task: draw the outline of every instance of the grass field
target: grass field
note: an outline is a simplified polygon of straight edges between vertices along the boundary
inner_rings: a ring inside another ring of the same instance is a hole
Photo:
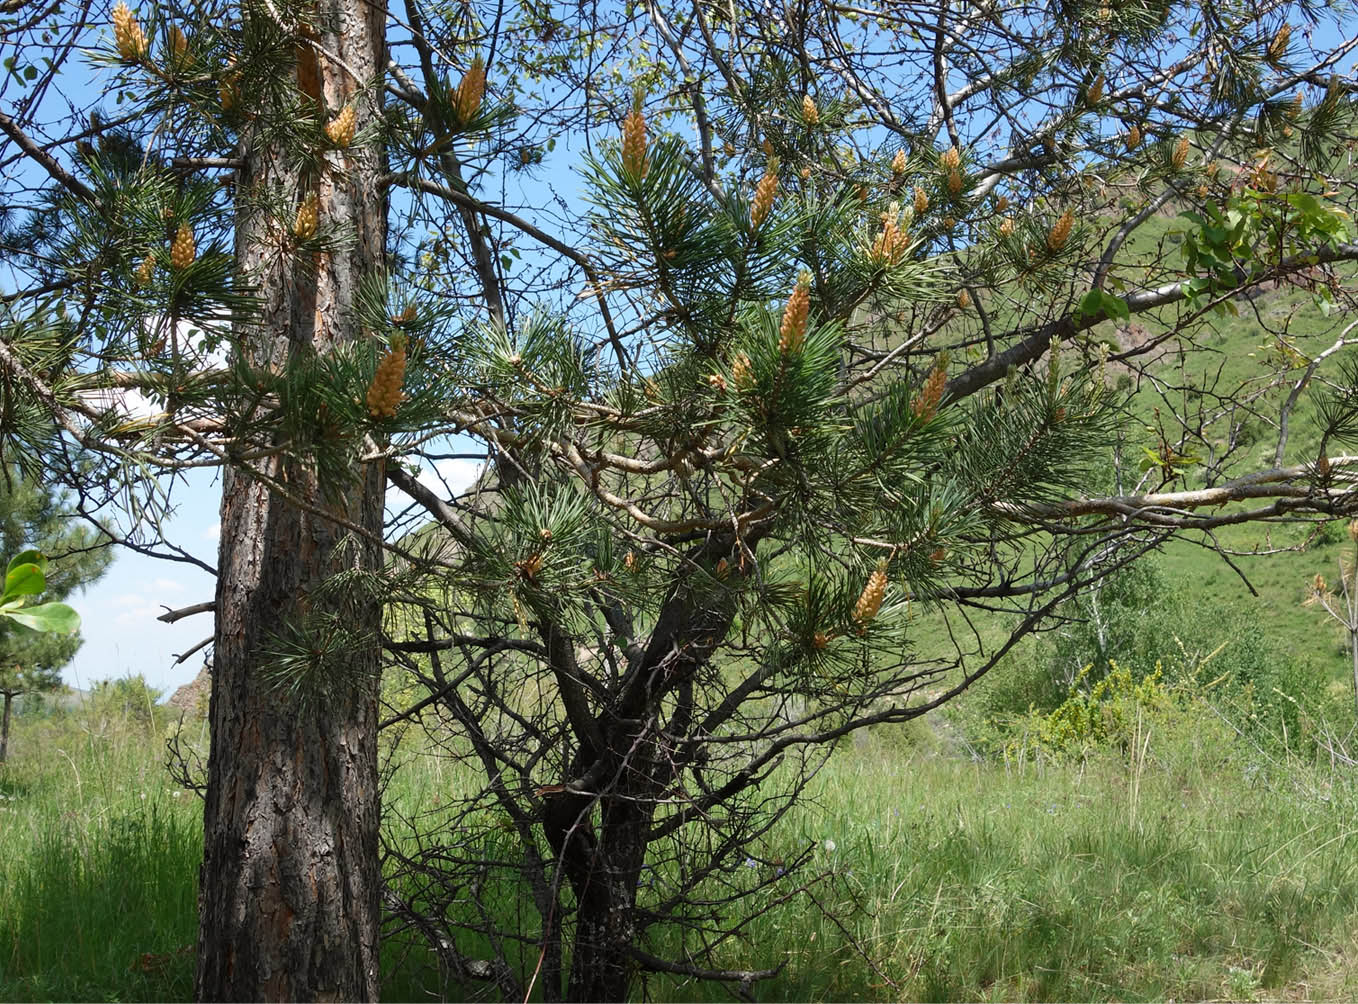
[[[1192,728],[1148,727],[1130,756],[1108,751],[1066,764],[972,760],[930,752],[931,746],[884,730],[837,753],[811,801],[771,837],[773,855],[815,846],[812,887],[724,946],[720,963],[742,967],[785,966],[756,996],[769,1000],[978,1000],[1352,999],[1358,983],[1358,778],[1242,745],[1222,723],[1197,722]],[[77,715],[19,720],[13,760],[0,771],[0,918],[0,998],[7,1000],[184,1000],[191,994],[199,815],[197,797],[174,788],[163,770],[162,726]],[[385,995],[390,1000],[460,997],[475,988],[440,988],[421,952],[393,942],[386,950]],[[722,992],[712,986],[651,981],[651,999],[700,1000]],[[431,781],[416,775],[401,782],[413,793]]]

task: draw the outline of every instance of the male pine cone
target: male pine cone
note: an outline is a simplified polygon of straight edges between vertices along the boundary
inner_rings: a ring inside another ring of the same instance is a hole
[[[862,628],[867,626],[875,617],[883,601],[887,585],[887,575],[884,561],[880,561],[871,574],[854,607],[853,618]]]
[[[170,262],[172,267],[177,270],[188,268],[194,261],[196,257],[196,246],[193,233],[187,223],[181,223],[171,245],[170,254]]]
[[[346,148],[352,143],[356,133],[356,110],[352,104],[347,106],[326,124],[325,131],[328,138],[333,145],[340,148]]]
[[[779,346],[780,352],[784,355],[799,352],[804,342],[809,308],[809,292],[810,276],[804,272],[799,276],[797,284],[786,305],[781,320]]]
[[[643,179],[649,169],[646,155],[646,122],[640,107],[634,107],[625,118],[623,124],[622,157],[623,168],[628,174],[637,179]]]
[[[318,229],[319,217],[319,202],[317,194],[311,193],[298,208],[296,212],[293,229],[294,235],[300,240],[306,240],[314,236]]]
[[[454,112],[459,124],[465,126],[474,118],[481,105],[484,95],[486,77],[484,60],[478,55],[469,66],[458,86],[453,98]]]
[[[120,0],[112,12],[116,47],[121,58],[130,62],[140,61],[148,54],[148,43],[144,32],[130,8]]]
[[[405,343],[396,344],[383,355],[367,392],[366,401],[369,414],[374,418],[394,418],[398,407],[404,398],[402,387],[407,361]]]
[[[771,160],[766,172],[757,184],[751,206],[751,224],[757,230],[767,218],[771,211],[778,186],[777,164],[776,160]]]

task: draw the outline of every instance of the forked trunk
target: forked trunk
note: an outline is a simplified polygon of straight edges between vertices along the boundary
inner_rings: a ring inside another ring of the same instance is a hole
[[[241,469],[224,474],[211,707],[211,731],[196,994],[200,1000],[369,1000],[377,998],[379,921],[377,717],[379,601],[371,594],[325,594],[317,588],[338,571],[379,569],[383,476],[379,464],[351,470],[352,481],[329,495],[309,461],[269,459],[254,468],[286,484],[290,502]],[[259,289],[262,316],[236,330],[238,349],[257,367],[274,367],[361,337],[353,302],[361,278],[381,265],[385,238],[385,201],[379,193],[380,154],[372,145],[329,151],[321,168],[299,179],[285,151],[256,148],[238,174],[237,263],[246,280]],[[298,86],[333,116],[353,101],[360,128],[376,119],[384,54],[384,4],[323,0],[296,40]],[[317,677],[294,691],[279,686],[280,655],[327,615],[339,618],[352,642],[307,670]],[[296,252],[292,220],[258,208],[281,193],[292,193],[293,208],[316,195],[321,226],[348,236],[344,249],[330,253]],[[264,7],[247,5],[248,16],[270,17]]]

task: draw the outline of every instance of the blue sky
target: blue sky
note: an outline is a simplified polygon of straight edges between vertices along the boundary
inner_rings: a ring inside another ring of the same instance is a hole
[[[62,674],[67,685],[87,689],[93,681],[141,673],[152,686],[169,692],[192,679],[203,665],[204,650],[176,666],[175,655],[188,651],[213,632],[212,615],[200,614],[168,625],[156,619],[168,608],[178,608],[213,599],[214,578],[193,564],[150,558],[120,547],[104,579],[68,600],[82,616],[83,646]],[[197,471],[175,487],[176,514],[165,523],[166,538],[215,567],[219,540],[220,479],[217,471]],[[447,460],[423,474],[422,480],[441,493],[466,489],[477,475],[477,464],[466,460]],[[387,505],[398,507],[409,501],[403,494],[391,489]]]

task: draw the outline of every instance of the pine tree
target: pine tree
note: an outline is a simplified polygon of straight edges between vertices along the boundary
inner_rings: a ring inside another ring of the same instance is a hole
[[[13,181],[3,252],[17,279],[0,339],[3,448],[74,484],[84,504],[124,495],[153,525],[167,498],[144,474],[212,464],[225,469],[197,993],[201,998],[376,996],[379,901],[427,938],[452,976],[495,979],[506,996],[623,1000],[640,970],[686,973],[746,985],[763,973],[711,969],[705,949],[739,927],[743,897],[807,863],[760,861],[759,843],[844,734],[915,717],[960,693],[1070,595],[1176,533],[1281,515],[1348,515],[1353,459],[1326,452],[1354,431],[1353,382],[1340,379],[1316,459],[1282,468],[1289,417],[1314,368],[1279,405],[1277,470],[1258,471],[1213,414],[1182,411],[1156,431],[1139,484],[1104,485],[1100,473],[1128,435],[1120,376],[1150,369],[1145,345],[1117,342],[1113,324],[1152,318],[1185,353],[1249,289],[1295,283],[1331,307],[1350,303],[1352,181],[1337,168],[1353,105],[1332,53],[1284,26],[1322,13],[1312,6],[1063,3],[1049,14],[1003,3],[859,14],[832,8],[519,7],[258,3],[99,11],[97,52],[119,110],[63,123],[45,98],[80,36],[43,14],[5,22],[32,95],[0,111],[0,125],[30,172]],[[392,723],[436,707],[458,730],[447,754],[472,759],[486,777],[413,855],[391,842],[384,898],[378,871],[378,676],[384,652],[429,691]],[[490,911],[465,923],[501,956],[468,960],[446,928],[488,872],[526,882],[537,920],[503,931]],[[443,459],[451,434],[469,437],[489,463],[474,494],[432,492],[405,464]],[[1342,331],[1279,332],[1275,389],[1344,348]],[[1258,408],[1257,388],[1204,384],[1186,365],[1172,398]],[[958,641],[952,658],[914,655],[911,615],[923,608]],[[962,639],[970,607],[1005,610],[1012,630],[997,647]],[[686,958],[658,959],[643,946],[658,923],[686,931]],[[548,176],[589,137],[576,186]],[[414,500],[383,525],[384,482]],[[486,856],[490,830],[513,832],[513,858]],[[128,387],[157,404],[151,415],[124,407]],[[512,946],[528,943],[538,964],[520,972]],[[99,459],[97,476],[74,462],[76,446]],[[1158,224],[1178,211],[1177,245]]]

